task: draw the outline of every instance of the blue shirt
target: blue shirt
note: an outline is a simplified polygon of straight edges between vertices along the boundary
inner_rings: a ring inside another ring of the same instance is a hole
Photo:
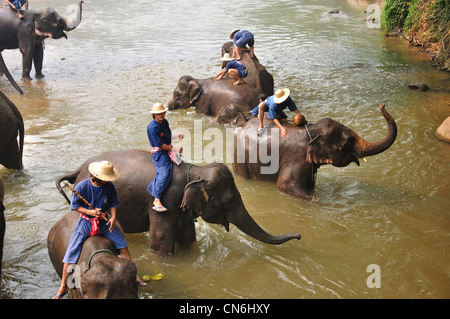
[[[233,60],[228,62],[225,68],[225,71],[228,71],[230,68],[245,71],[246,69],[246,67],[241,63],[235,60]]]
[[[78,183],[75,187],[75,190],[95,208],[100,208],[104,212],[108,211],[110,208],[119,206],[119,202],[116,190],[112,182],[108,182],[103,185],[98,187],[93,185],[90,179],[88,178]],[[71,202],[70,209],[75,210],[79,208],[83,207],[87,209],[92,209],[75,194],[74,193]]]
[[[294,111],[297,110],[297,107],[291,98],[292,97],[289,97],[283,102],[277,105],[274,101],[275,95],[272,95],[267,98],[264,102],[267,106],[269,110],[268,111],[268,117],[271,119],[276,119],[278,114],[279,115],[278,117],[282,118],[286,118],[287,117],[285,113],[282,111],[287,107],[290,111]],[[259,103],[252,111],[252,116],[257,116],[259,112]]]

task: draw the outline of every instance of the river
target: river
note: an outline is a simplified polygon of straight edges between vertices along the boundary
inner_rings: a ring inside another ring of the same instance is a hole
[[[213,76],[220,70],[220,48],[234,28],[249,29],[255,34],[255,55],[273,76],[276,88],[288,87],[296,104],[309,121],[315,122],[324,117],[330,117],[350,127],[367,140],[379,140],[386,132],[386,124],[377,107],[383,102],[398,124],[398,135],[394,144],[385,152],[344,168],[323,165],[318,172],[313,201],[307,201],[278,193],[275,183],[234,178],[248,211],[263,228],[274,234],[302,232],[302,239],[277,246],[267,245],[247,236],[232,225],[228,233],[220,226],[208,224],[199,218],[196,225],[197,241],[188,249],[179,249],[172,256],[160,257],[149,248],[147,233],[125,234],[140,275],[163,273],[165,278],[138,290],[142,299],[221,298],[450,298],[450,292],[450,182],[450,145],[435,138],[434,131],[449,114],[450,88],[449,73],[434,69],[429,56],[401,39],[385,37],[382,29],[366,24],[364,10],[370,2],[337,0],[187,1],[161,1],[138,0],[127,2],[104,0],[100,2],[85,1],[82,24],[65,39],[45,40],[44,79],[21,82],[21,57],[18,50],[3,52],[7,66],[26,94],[20,96],[2,76],[0,88],[19,108],[25,121],[24,171],[13,171],[0,166],[0,174],[6,182],[6,231],[0,294],[1,299],[31,299],[50,298],[57,290],[59,279],[49,259],[46,243],[48,231],[68,210],[68,205],[53,185],[55,177],[73,170],[91,156],[107,151],[132,148],[149,149],[146,128],[151,119],[149,111],[155,101],[167,104],[179,78],[186,74],[201,79]],[[213,123],[210,117],[197,115],[191,108],[181,112],[183,130],[193,133],[195,122],[203,127],[198,137],[182,144],[186,150],[203,149],[210,141],[201,138],[205,130],[212,129],[226,133],[227,128]],[[73,16],[74,0],[32,0],[29,9],[52,7],[64,16]],[[166,114],[175,132],[179,124],[179,110]],[[426,83],[431,89],[426,92],[410,91],[407,84]],[[200,164],[218,160],[205,151],[202,158],[191,159]],[[222,160],[231,168],[224,155]],[[327,13],[337,9],[339,14]]]

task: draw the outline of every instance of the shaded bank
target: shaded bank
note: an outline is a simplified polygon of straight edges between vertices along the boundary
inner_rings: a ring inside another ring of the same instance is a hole
[[[381,25],[388,35],[401,36],[408,40],[411,45],[422,47],[425,52],[429,53],[438,68],[449,71],[450,67],[450,34],[449,26],[450,16],[450,7],[446,0],[414,0],[410,1],[398,0],[387,0],[383,9],[382,14]]]

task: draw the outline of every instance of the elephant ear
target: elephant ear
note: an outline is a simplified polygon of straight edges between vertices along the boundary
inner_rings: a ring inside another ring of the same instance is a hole
[[[332,164],[333,160],[328,146],[324,143],[324,139],[321,134],[310,141],[307,145],[307,153],[306,162],[320,165],[325,164]]]
[[[191,182],[186,185],[184,191],[183,199],[180,207],[184,210],[190,210],[194,212],[196,216],[201,216],[205,209],[207,203],[209,199],[208,193],[206,191],[205,186],[205,182],[202,178]]]
[[[190,105],[193,105],[194,102],[198,100],[202,92],[202,90],[200,84],[194,79],[192,79],[189,83],[189,93]]]

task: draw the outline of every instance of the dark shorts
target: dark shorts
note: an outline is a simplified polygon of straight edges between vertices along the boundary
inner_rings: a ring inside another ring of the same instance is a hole
[[[237,69],[239,78],[243,78],[247,77],[248,73],[249,72],[245,69],[246,70],[238,70]]]

